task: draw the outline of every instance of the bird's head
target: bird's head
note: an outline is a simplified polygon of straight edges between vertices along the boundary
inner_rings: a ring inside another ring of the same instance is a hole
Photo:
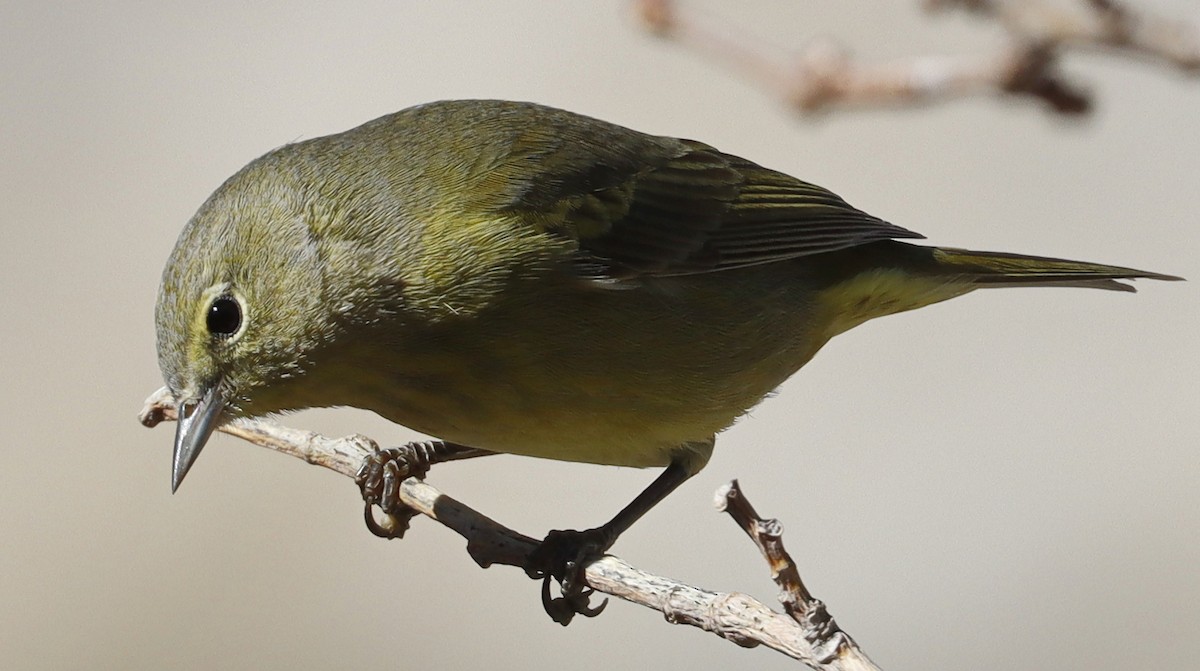
[[[177,488],[214,429],[223,420],[309,406],[301,384],[297,384],[306,374],[314,357],[333,337],[336,321],[324,301],[320,249],[313,239],[311,199],[293,171],[279,169],[279,158],[268,154],[233,176],[208,199],[184,229],[166,265],[158,297],[156,315],[158,361],[167,385],[177,400],[179,419],[175,438],[172,489]]]

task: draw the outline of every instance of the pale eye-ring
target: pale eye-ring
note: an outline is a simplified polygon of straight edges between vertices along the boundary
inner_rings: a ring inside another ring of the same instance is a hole
[[[214,299],[208,310],[206,317],[206,323],[209,333],[219,338],[229,338],[238,332],[242,322],[242,309],[236,298],[227,294],[223,294]]]

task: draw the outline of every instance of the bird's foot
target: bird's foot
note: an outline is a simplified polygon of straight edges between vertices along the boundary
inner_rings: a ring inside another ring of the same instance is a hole
[[[552,530],[529,558],[526,571],[531,578],[542,580],[542,601],[545,611],[555,621],[564,626],[568,625],[577,613],[592,618],[603,611],[609,600],[605,600],[593,608],[589,602],[594,590],[587,587],[584,577],[584,568],[610,547],[615,539],[611,533],[602,527],[583,531],[569,530]],[[552,597],[550,584],[553,579],[558,582],[561,596]]]
[[[375,451],[364,459],[355,480],[359,487],[365,503],[364,518],[366,525],[371,532],[382,538],[401,538],[408,529],[410,521],[417,513],[400,500],[399,491],[400,483],[409,477],[423,478],[428,471],[430,463],[427,446],[422,443],[410,443],[401,447]],[[384,522],[376,520],[373,507],[378,505],[384,515]]]

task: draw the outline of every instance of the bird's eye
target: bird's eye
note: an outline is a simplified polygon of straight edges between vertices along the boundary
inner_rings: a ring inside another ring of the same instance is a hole
[[[206,325],[211,334],[220,338],[227,338],[233,335],[239,330],[242,320],[242,313],[240,305],[234,297],[227,295],[223,295],[216,298],[211,305],[206,316]]]

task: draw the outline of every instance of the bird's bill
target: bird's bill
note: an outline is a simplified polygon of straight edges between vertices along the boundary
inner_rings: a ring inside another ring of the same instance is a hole
[[[198,402],[193,403],[182,401],[177,406],[178,419],[174,446],[172,484],[172,492],[175,492],[195,461],[216,426],[224,407],[224,400],[219,380],[207,390]],[[192,405],[190,414],[187,412]]]

